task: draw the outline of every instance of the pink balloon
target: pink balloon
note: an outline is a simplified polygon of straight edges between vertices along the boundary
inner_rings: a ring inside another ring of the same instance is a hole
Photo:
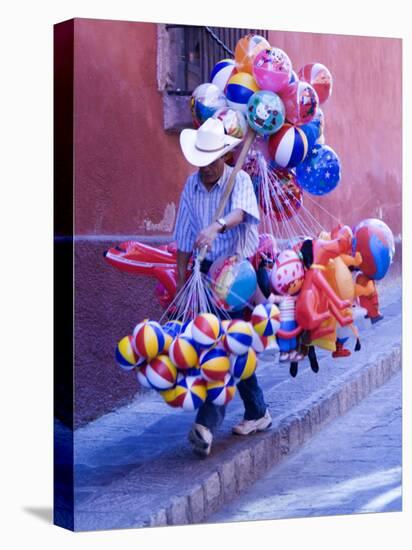
[[[297,82],[290,83],[284,91],[280,94],[285,106],[286,116],[286,120],[291,123],[297,125],[305,124],[309,122],[315,117],[319,103],[319,100],[316,92],[312,86],[308,83],[303,81],[295,81]]]
[[[280,92],[285,89],[289,82],[292,74],[292,65],[290,59],[284,51],[278,48],[270,48],[259,52],[253,63],[253,75],[259,87],[263,90],[267,90],[275,92]]]

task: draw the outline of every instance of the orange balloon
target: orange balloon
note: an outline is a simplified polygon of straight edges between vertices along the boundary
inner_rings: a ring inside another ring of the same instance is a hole
[[[235,59],[237,71],[252,74],[253,62],[257,54],[262,50],[270,48],[270,44],[263,36],[248,34],[237,42],[235,49]]]

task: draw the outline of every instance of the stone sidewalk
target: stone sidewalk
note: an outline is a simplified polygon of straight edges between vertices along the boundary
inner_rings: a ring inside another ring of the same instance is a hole
[[[402,511],[402,375],[399,371],[385,384],[370,395],[345,415],[326,427],[284,463],[273,468],[242,495],[219,512],[208,519],[209,522],[247,521],[268,519],[295,518],[332,515]]]
[[[345,359],[333,360],[328,352],[319,352],[320,371],[315,375],[304,361],[295,380],[289,376],[288,367],[281,367],[269,357],[262,357],[257,372],[274,420],[270,431],[245,438],[234,437],[230,426],[242,417],[242,404],[238,396],[229,406],[225,422],[216,436],[211,456],[206,460],[201,460],[192,455],[187,439],[187,433],[195,415],[171,408],[154,392],[77,430],[74,437],[75,453],[75,530],[89,530],[184,524],[204,521],[241,493],[274,466],[307,441],[320,429],[333,419],[343,414],[388,380],[401,367],[401,295],[399,285],[386,287],[381,300],[384,320],[372,327],[366,320],[362,332],[362,350]]]

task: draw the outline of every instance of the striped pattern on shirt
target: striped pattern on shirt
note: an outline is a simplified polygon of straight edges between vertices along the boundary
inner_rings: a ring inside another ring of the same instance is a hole
[[[225,164],[223,175],[208,193],[201,181],[198,171],[189,176],[185,184],[180,201],[175,227],[174,236],[178,249],[184,252],[189,252],[193,250],[195,241],[200,231],[215,221],[215,214],[221,198],[233,168]],[[251,257],[255,252],[258,245],[258,236],[259,212],[256,198],[251,180],[247,173],[241,170],[236,175],[234,187],[224,210],[223,217],[227,216],[232,210],[240,208],[245,212],[245,218],[241,224],[218,235],[206,257],[209,261],[213,261],[221,256],[228,256],[237,253],[244,257]]]

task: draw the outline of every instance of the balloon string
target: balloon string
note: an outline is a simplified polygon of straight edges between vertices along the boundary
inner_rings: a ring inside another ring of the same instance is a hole
[[[322,206],[310,196],[309,192],[308,194],[305,195],[311,202],[321,210],[327,214],[333,219],[340,224],[342,223],[340,219],[335,216],[328,210]]]
[[[277,240],[283,239],[284,248],[292,246],[298,238],[313,237],[317,236],[324,228],[308,208],[304,205],[302,196],[299,210],[295,212],[292,217],[288,217],[285,212],[285,206],[294,209],[293,200],[285,191],[281,181],[274,170],[269,168],[267,161],[261,152],[254,150],[255,158],[249,160],[249,172],[258,179],[258,187],[257,191],[261,213],[261,228],[264,232],[272,234]],[[201,272],[199,258],[196,257],[193,263],[192,273],[181,289],[176,295],[161,317],[160,323],[167,319],[178,319],[185,322],[195,317],[198,313],[207,312],[215,313],[219,318],[230,318],[228,311],[221,307],[212,289],[213,283],[218,292],[223,289],[212,280],[210,276]],[[308,193],[304,197],[340,224],[341,221],[318,203]],[[231,290],[230,294],[243,303],[243,307],[254,308],[253,304]]]

